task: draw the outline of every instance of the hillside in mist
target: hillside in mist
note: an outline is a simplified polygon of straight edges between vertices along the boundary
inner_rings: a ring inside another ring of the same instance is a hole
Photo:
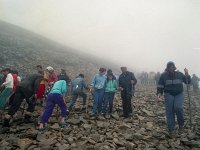
[[[81,72],[85,74],[89,78],[95,73],[96,73],[99,67],[102,66],[111,68],[115,65],[110,65],[111,63],[105,61],[82,53],[78,51],[68,47],[62,45],[31,32],[14,25],[0,21],[0,68],[10,67],[12,69],[17,69],[22,74],[31,73],[36,72],[36,65],[39,64],[43,65],[44,67],[51,66],[55,68],[58,73],[62,67],[66,70],[68,74],[73,77]]]

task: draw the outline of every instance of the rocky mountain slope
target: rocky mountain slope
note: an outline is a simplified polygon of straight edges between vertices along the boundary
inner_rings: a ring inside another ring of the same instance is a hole
[[[21,150],[93,150],[134,150],[165,150],[169,149],[176,150],[200,150],[200,103],[199,94],[195,94],[190,90],[191,95],[192,123],[192,129],[189,125],[189,107],[187,95],[185,98],[186,99],[184,107],[185,113],[185,129],[183,133],[170,137],[166,129],[165,117],[164,102],[156,102],[155,92],[156,90],[155,85],[144,85],[146,86],[137,85],[135,96],[133,99],[134,113],[132,118],[125,119],[121,116],[122,112],[122,104],[120,96],[120,93],[116,93],[114,101],[114,111],[111,117],[100,115],[96,119],[92,119],[90,116],[92,109],[92,97],[91,93],[87,93],[87,113],[77,111],[80,107],[82,103],[82,99],[78,99],[74,110],[72,111],[67,119],[69,126],[64,128],[59,127],[57,117],[59,113],[56,108],[48,123],[47,130],[43,132],[38,132],[35,128],[33,123],[27,124],[20,121],[23,116],[23,110],[26,105],[22,105],[21,108],[14,117],[12,121],[12,126],[8,129],[2,128],[0,124],[0,150],[14,149]],[[0,21],[0,68],[9,67],[14,68],[19,70],[21,74],[34,72],[35,67],[38,63],[44,66],[52,65],[57,71],[61,68],[65,68],[70,76],[73,76],[81,72],[85,73],[89,78],[93,73],[97,72],[97,68],[101,65],[106,66],[111,63],[102,62],[79,53],[42,37],[20,28]],[[37,106],[33,116],[39,120],[41,115],[44,110],[44,107]],[[0,112],[0,123],[5,115],[1,115],[6,112]],[[70,97],[66,97],[66,101],[69,102]]]
[[[199,105],[200,107],[199,99],[199,95],[194,96],[193,92],[191,96],[192,106],[192,127],[190,130],[189,121],[189,113],[187,96],[184,109],[186,118],[185,119],[186,124],[184,132],[170,137],[166,129],[164,103],[155,101],[155,86],[137,86],[136,91],[136,95],[133,100],[134,110],[134,114],[132,118],[125,119],[121,117],[122,111],[120,95],[117,93],[114,100],[114,111],[110,118],[100,115],[96,119],[92,119],[89,114],[91,113],[92,107],[92,97],[90,93],[88,93],[87,109],[87,113],[78,113],[82,99],[78,99],[77,104],[74,111],[70,113],[70,115],[67,120],[70,126],[62,128],[59,127],[56,117],[58,113],[56,109],[55,109],[53,114],[48,123],[47,130],[43,132],[39,132],[35,129],[33,124],[26,124],[18,122],[13,122],[12,127],[8,130],[1,129],[0,140],[0,149],[11,149],[44,150],[119,150],[173,150],[200,150],[200,136]],[[38,106],[34,114],[36,118],[40,116],[44,109],[44,108]],[[14,119],[22,117],[21,110]]]
[[[86,74],[89,78],[92,74],[96,73],[99,67],[102,66],[112,68],[116,65],[110,65],[111,63],[89,55],[87,55],[76,50],[62,45],[38,35],[11,24],[0,21],[0,68],[9,67],[13,69],[17,69],[22,74],[30,73],[35,72],[37,63],[46,67],[50,65],[58,71],[62,68],[66,69],[67,73],[72,76],[74,76],[81,72]]]

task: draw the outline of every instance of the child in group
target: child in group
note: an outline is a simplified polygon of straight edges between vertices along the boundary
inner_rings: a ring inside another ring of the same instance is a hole
[[[104,103],[104,113],[112,114],[110,113],[112,113],[113,103],[115,92],[117,91],[118,87],[116,79],[115,79],[113,74],[111,73],[109,74],[107,74],[107,79],[105,83],[105,88]],[[108,108],[108,104],[109,102],[109,106]]]

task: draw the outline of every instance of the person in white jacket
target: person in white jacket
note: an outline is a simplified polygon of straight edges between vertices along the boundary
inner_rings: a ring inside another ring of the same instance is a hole
[[[0,110],[3,110],[5,108],[6,102],[6,101],[11,94],[12,94],[13,88],[13,77],[11,73],[10,74],[11,70],[8,68],[5,69],[1,71],[3,75],[4,74],[6,77],[6,79],[4,83],[3,82],[1,86],[0,84],[0,88],[4,88],[0,94]]]

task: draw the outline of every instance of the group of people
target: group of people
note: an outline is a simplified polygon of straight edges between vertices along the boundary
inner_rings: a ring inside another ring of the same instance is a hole
[[[56,104],[60,107],[61,113],[61,117],[60,124],[65,126],[65,118],[69,113],[72,109],[75,104],[77,99],[79,96],[83,98],[83,102],[82,111],[86,110],[86,102],[87,96],[84,89],[91,91],[93,94],[93,104],[92,115],[94,118],[98,114],[104,114],[106,113],[111,114],[113,110],[113,102],[115,93],[117,90],[121,90],[123,102],[124,117],[128,117],[132,113],[131,98],[133,94],[133,88],[137,82],[137,81],[133,73],[128,71],[126,67],[121,67],[122,73],[117,80],[113,73],[111,69],[107,70],[107,74],[105,68],[100,68],[99,73],[95,75],[93,79],[90,87],[86,85],[84,78],[84,74],[79,74],[75,79],[71,81],[64,70],[61,70],[61,72],[57,77],[54,70],[50,65],[44,71],[41,65],[37,65],[37,73],[28,75],[21,81],[19,81],[14,90],[14,81],[9,68],[2,70],[2,72],[6,77],[5,83],[4,81],[1,86],[7,86],[0,94],[1,110],[8,106],[8,112],[5,116],[3,125],[6,127],[10,126],[9,122],[11,118],[19,109],[24,99],[25,99],[28,104],[28,107],[25,113],[24,118],[24,122],[33,122],[33,112],[35,108],[36,101],[42,101],[45,94],[46,89],[50,88],[48,95],[46,99],[46,105],[45,110],[41,118],[41,122],[39,126],[39,130],[42,130],[50,117]],[[65,98],[67,91],[71,91],[71,98],[70,102],[67,107],[65,100]],[[7,93],[6,95],[3,93]]]
[[[2,74],[6,75],[5,81],[1,84],[1,88],[5,87],[0,94],[0,109],[5,108],[8,97],[10,96],[9,101],[8,113],[5,116],[3,126],[8,127],[11,118],[18,110],[23,100],[26,99],[28,107],[24,117],[25,122],[33,122],[32,114],[35,109],[35,103],[38,99],[40,102],[45,95],[45,89],[48,89],[46,101],[46,106],[39,125],[38,130],[44,130],[49,118],[52,114],[54,108],[56,104],[60,107],[61,113],[60,124],[61,126],[66,125],[65,119],[72,109],[75,104],[78,97],[83,97],[83,102],[82,111],[85,111],[87,106],[87,96],[84,89],[91,91],[93,95],[93,105],[91,117],[95,117],[99,114],[111,114],[113,111],[113,102],[116,91],[120,91],[121,95],[123,111],[123,117],[127,118],[131,116],[133,112],[132,103],[132,98],[134,94],[134,88],[137,83],[134,73],[127,70],[127,67],[121,67],[121,73],[118,79],[116,78],[111,69],[100,68],[98,73],[93,78],[89,88],[84,79],[84,74],[79,74],[72,82],[63,69],[62,69],[59,75],[56,75],[54,70],[50,65],[43,71],[42,65],[37,65],[37,73],[29,75],[21,81],[17,75],[18,80],[17,85],[14,81],[14,78],[9,68],[2,70]],[[160,74],[157,83],[157,96],[159,101],[162,95],[164,95],[166,111],[167,127],[170,133],[175,132],[175,116],[176,114],[179,127],[179,130],[183,130],[184,124],[183,105],[184,101],[183,91],[183,83],[190,84],[192,81],[187,69],[184,69],[185,74],[177,71],[174,62],[168,62],[164,73]],[[71,91],[71,99],[69,104],[67,105],[65,101],[65,98],[67,91]],[[11,97],[11,93],[13,93]]]

